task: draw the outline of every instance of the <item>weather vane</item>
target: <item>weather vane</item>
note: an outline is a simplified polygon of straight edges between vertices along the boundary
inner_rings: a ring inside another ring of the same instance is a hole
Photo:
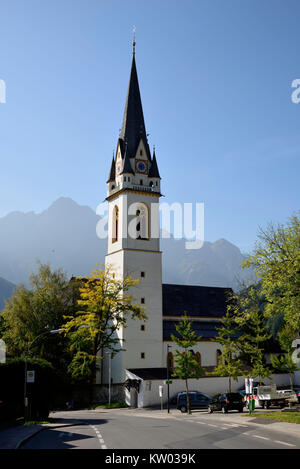
[[[136,28],[134,25],[133,30],[133,55],[135,55],[135,44],[136,46],[135,38]]]

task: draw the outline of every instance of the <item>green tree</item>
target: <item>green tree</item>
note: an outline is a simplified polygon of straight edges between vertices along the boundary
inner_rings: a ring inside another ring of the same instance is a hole
[[[266,299],[265,312],[267,316],[274,317],[280,316],[283,312],[285,324],[289,324],[290,328],[294,337],[298,336],[300,329],[300,223],[299,218],[296,214],[295,216],[290,217],[286,225],[280,224],[276,226],[270,223],[266,230],[260,229],[258,237],[259,239],[255,247],[254,253],[247,258],[243,264],[244,267],[253,267],[261,283],[262,292]]]
[[[117,333],[121,327],[126,327],[129,319],[145,320],[147,317],[142,307],[136,303],[130,291],[139,281],[129,277],[119,280],[115,279],[109,268],[105,269],[96,268],[89,277],[75,279],[80,283],[80,297],[77,302],[77,309],[76,314],[65,318],[63,328],[70,341],[70,350],[73,357],[69,367],[69,371],[73,378],[83,380],[88,379],[91,385],[96,375],[97,364],[103,357],[104,349],[109,350],[115,354],[121,350],[119,346],[120,342]]]
[[[209,373],[209,374],[217,376],[228,376],[228,391],[232,393],[232,379],[237,381],[239,376],[244,373],[242,361],[239,356],[241,349],[240,339],[241,329],[240,325],[236,321],[235,308],[228,305],[226,314],[221,321],[221,327],[217,328],[218,334],[214,340],[222,346],[222,350],[220,359],[214,371]]]
[[[265,345],[272,335],[269,331],[269,327],[266,323],[266,319],[264,315],[264,309],[265,299],[260,290],[259,286],[252,286],[236,296],[236,303],[234,308],[236,312],[236,321],[240,326],[242,331],[239,342],[241,350],[249,359],[251,367],[251,375],[258,378],[260,385],[263,378],[270,376],[270,369],[265,363]]]
[[[64,315],[73,313],[78,293],[78,288],[75,283],[70,283],[66,276],[66,273],[60,269],[52,271],[49,265],[44,265],[40,264],[37,274],[31,275],[30,280],[31,288],[27,288],[23,285],[18,286],[13,295],[7,301],[4,309],[2,315],[4,323],[3,339],[6,343],[8,356],[19,357],[25,354],[30,343],[32,343],[36,337],[48,330],[59,329],[64,321]],[[68,360],[66,339],[61,335],[44,334],[40,340],[35,341],[30,350],[32,356],[43,358],[47,360],[58,368],[65,368]]]
[[[187,403],[188,412],[190,415],[191,411],[188,383],[188,378],[199,378],[203,375],[203,371],[196,358],[191,348],[195,346],[200,341],[201,337],[197,337],[195,331],[192,330],[192,323],[185,314],[183,318],[176,327],[176,331],[180,337],[171,334],[171,338],[180,349],[175,349],[175,366],[173,372],[173,376],[183,380],[185,380],[186,387]]]

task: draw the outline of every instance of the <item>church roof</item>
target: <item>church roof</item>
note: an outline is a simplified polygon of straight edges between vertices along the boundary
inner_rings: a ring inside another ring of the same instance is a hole
[[[160,176],[157,164],[155,152],[154,150],[153,154],[153,158],[151,162],[151,166],[149,172],[149,177],[153,177],[160,178]]]
[[[125,173],[129,173],[134,174],[134,172],[131,165],[129,157],[128,146],[126,145],[125,153],[124,158],[124,162],[123,169],[121,174]]]
[[[216,329],[221,327],[221,323],[218,321],[193,321],[191,325],[191,329],[195,332],[197,337],[201,336],[201,339],[206,340],[210,340],[214,338],[218,335],[218,331]],[[175,336],[180,337],[179,333],[176,331],[176,327],[179,323],[179,321],[171,320],[163,320],[163,340],[171,340],[171,334]]]
[[[163,308],[163,317],[178,316],[183,316],[185,312],[192,317],[209,317],[220,318],[225,316],[228,298],[232,290],[229,288],[214,287],[198,286],[185,285],[167,284],[162,284]]]
[[[150,159],[150,152],[148,144],[142,106],[137,73],[135,60],[135,56],[133,55],[131,71],[125,107],[122,126],[120,134],[120,139],[127,143],[128,149],[129,157],[134,157],[141,139],[143,140],[146,150],[148,158]]]
[[[115,180],[115,160],[113,155],[111,166],[109,178],[107,181],[107,182],[111,182]]]

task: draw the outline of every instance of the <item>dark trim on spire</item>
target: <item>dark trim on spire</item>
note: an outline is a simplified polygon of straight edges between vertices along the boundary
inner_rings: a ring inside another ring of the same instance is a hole
[[[144,142],[148,159],[151,159],[149,147],[147,141],[147,137],[144,119],[138,79],[135,60],[135,56],[133,55],[131,71],[123,119],[122,128],[120,134],[120,138],[127,143],[128,148],[129,158],[135,157],[138,146],[141,139],[142,138]]]
[[[161,179],[160,176],[158,168],[156,159],[155,150],[153,152],[153,158],[151,164],[151,166],[149,172],[149,177],[157,178]]]
[[[134,174],[134,172],[131,165],[127,148],[127,144],[126,146],[124,158],[123,170],[122,170],[121,174],[127,173]]]
[[[107,183],[112,182],[115,180],[115,160],[114,155],[112,161],[111,166],[109,178],[107,181]]]

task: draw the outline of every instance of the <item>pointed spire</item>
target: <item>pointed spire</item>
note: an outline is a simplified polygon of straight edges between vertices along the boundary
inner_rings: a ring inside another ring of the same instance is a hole
[[[113,156],[111,166],[109,178],[106,183],[111,182],[115,180],[115,162],[114,153],[113,151]]]
[[[128,149],[128,145],[126,144],[125,152],[124,156],[124,160],[123,169],[121,174],[125,173],[129,173],[134,174],[134,172],[131,165],[129,157]]]
[[[135,60],[135,56],[133,53],[132,65],[126,101],[122,126],[120,134],[120,138],[128,144],[128,152],[130,158],[134,157],[141,139],[143,139],[144,145],[145,145],[148,158],[150,161],[150,151],[148,145],[145,125],[142,106],[137,73]],[[135,45],[135,40],[133,44]]]
[[[160,176],[157,164],[155,152],[155,148],[154,146],[153,152],[153,156],[149,173],[149,177],[153,177],[160,178]]]

